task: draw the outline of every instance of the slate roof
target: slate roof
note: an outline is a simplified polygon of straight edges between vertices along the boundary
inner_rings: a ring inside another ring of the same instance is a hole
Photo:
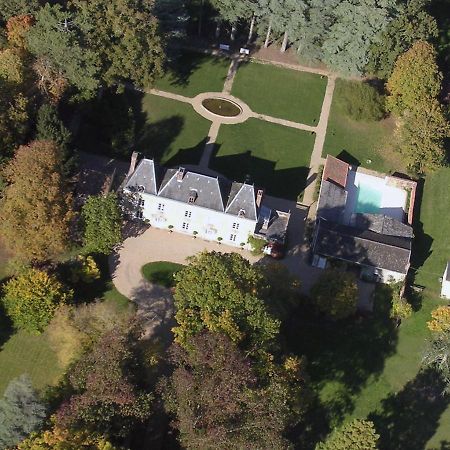
[[[319,218],[317,225],[313,246],[314,253],[344,260],[358,264],[380,268],[406,274],[408,269],[411,251],[411,239],[403,237],[384,235],[367,229],[363,230],[356,228],[332,223]]]
[[[262,206],[260,212],[255,230],[255,234],[258,234],[264,237],[269,241],[275,241],[280,243],[284,243],[286,239],[287,231],[288,226],[290,217],[290,213],[280,211],[271,209],[266,206]],[[269,225],[267,229],[263,229],[263,224],[266,217],[269,221]]]
[[[447,273],[446,277],[446,281],[450,281],[450,261],[448,263],[447,261],[446,275]]]
[[[341,187],[333,183],[323,179],[321,186],[318,206],[317,215],[331,221],[338,222],[340,221],[343,213],[344,213],[347,200],[347,192]]]
[[[254,186],[244,183],[238,183],[234,182],[231,187],[230,193],[226,208],[226,213],[238,216],[241,210],[244,214],[243,217],[253,220],[257,220],[257,212],[255,198],[255,191]]]
[[[326,161],[323,174],[323,180],[327,181],[331,181],[335,183],[345,189],[349,169],[349,165],[343,161],[330,155],[327,155]]]
[[[137,168],[129,178],[126,183],[125,187],[132,190],[137,188],[137,191],[141,185],[143,188],[145,193],[156,195],[158,190],[158,178],[157,180],[155,165],[153,161],[148,159],[143,159],[139,164]]]
[[[382,214],[368,214],[356,213],[352,219],[352,225],[362,230],[367,229],[377,233],[389,236],[395,236],[409,238],[413,238],[413,230],[411,226],[403,223],[396,219]]]

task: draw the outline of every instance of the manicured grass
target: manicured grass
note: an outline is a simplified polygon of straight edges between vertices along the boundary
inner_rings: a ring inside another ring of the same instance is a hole
[[[423,185],[423,196],[419,194],[417,199],[415,236],[412,266],[417,269],[415,283],[421,285],[426,286],[429,291],[437,297],[440,292],[441,284],[439,278],[443,276],[446,264],[450,257],[450,235],[449,231],[450,215],[450,203],[449,199],[450,181],[450,168],[443,168],[427,176]]]
[[[190,97],[193,97],[203,92],[221,92],[223,88],[229,65],[230,65],[230,60],[226,58],[215,57],[208,55],[186,51],[169,65],[165,75],[155,83],[155,87],[160,90],[167,91]]]
[[[35,388],[40,391],[44,390],[48,385],[52,385],[56,383],[64,371],[59,365],[55,352],[51,349],[44,334],[36,336],[23,331],[19,331],[8,338],[1,347],[0,352],[0,394],[2,394],[10,381],[14,378],[19,376],[25,373],[29,375]]]
[[[184,265],[166,261],[159,261],[146,264],[142,267],[142,273],[145,278],[152,283],[158,284],[169,288],[175,286],[174,274],[181,270],[184,266]]]
[[[247,103],[250,107],[255,112],[310,125],[318,125],[327,81],[326,77],[309,73],[256,63],[248,63],[240,66],[237,72],[232,89],[232,94]]]
[[[342,110],[341,104],[342,100],[339,96],[339,89],[336,88],[332,103],[325,142],[322,155],[324,158],[328,154],[339,157],[344,160],[352,164],[360,165],[366,168],[384,172],[388,172],[394,170],[404,170],[403,164],[401,159],[392,149],[392,145],[394,126],[392,120],[384,120],[377,122],[370,122],[356,121],[348,117]],[[335,81],[338,84],[340,80]]]
[[[190,105],[164,98],[148,94],[144,95],[128,92],[127,94],[134,104],[136,109],[140,112],[140,119],[137,126],[136,149],[148,157],[153,157],[165,165],[189,164],[198,164],[203,150],[211,123],[197,114]]]
[[[307,132],[261,121],[257,119],[250,119],[243,123],[235,125],[221,125],[217,141],[217,153],[212,163],[213,168],[233,180],[242,182],[247,179],[257,185],[265,188],[268,194],[288,199],[296,199],[305,186],[311,154],[314,143],[315,135]]]

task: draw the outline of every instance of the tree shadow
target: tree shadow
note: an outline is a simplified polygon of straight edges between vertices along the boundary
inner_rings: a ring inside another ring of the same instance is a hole
[[[353,166],[360,166],[361,164],[361,162],[346,150],[343,150],[335,157]]]
[[[309,167],[300,167],[288,169],[276,169],[277,162],[263,159],[253,155],[251,150],[241,153],[233,155],[217,156],[220,145],[215,145],[215,155],[211,164],[213,169],[223,174],[231,180],[236,181],[254,183],[255,185],[264,187],[269,195],[282,198],[289,200],[296,200],[300,193],[304,191],[309,170]]]
[[[7,342],[9,339],[14,333],[14,327],[12,322],[7,315],[3,305],[4,304],[0,302],[0,349],[2,348],[3,344]]]
[[[436,373],[431,368],[421,372],[402,389],[399,393],[393,394],[383,401],[381,411],[369,415],[368,419],[374,422],[376,430],[380,437],[379,446],[380,450],[423,450],[427,442],[434,434],[438,426],[440,416],[449,404],[449,399],[442,395],[444,385]],[[448,448],[448,442],[446,447],[442,446],[441,448]]]

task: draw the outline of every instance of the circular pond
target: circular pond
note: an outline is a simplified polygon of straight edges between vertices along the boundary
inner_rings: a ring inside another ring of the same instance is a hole
[[[202,106],[210,112],[216,115],[227,117],[235,117],[241,114],[242,110],[240,106],[234,102],[226,99],[220,98],[207,98],[202,101]]]

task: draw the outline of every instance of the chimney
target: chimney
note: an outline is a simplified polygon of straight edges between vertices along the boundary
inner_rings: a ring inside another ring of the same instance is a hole
[[[137,160],[139,153],[134,151],[131,156],[131,159],[129,169],[127,176],[128,177],[132,175],[134,173],[136,165]]]
[[[257,190],[256,203],[257,208],[260,208],[261,206],[263,196],[264,192],[262,189]]]
[[[185,173],[185,168],[181,167],[179,167],[176,177],[177,181],[180,182],[182,181]]]

